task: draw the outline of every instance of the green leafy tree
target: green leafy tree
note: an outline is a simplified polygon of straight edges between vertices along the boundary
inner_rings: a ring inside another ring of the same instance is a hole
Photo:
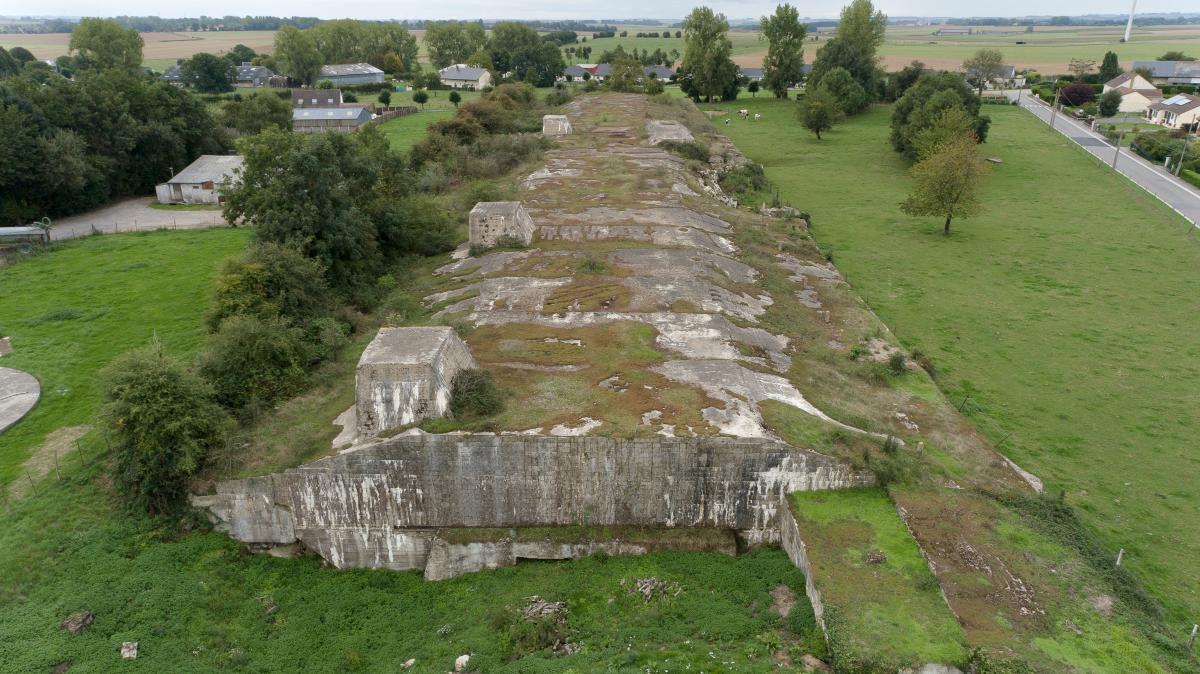
[[[213,390],[205,381],[178,361],[165,355],[156,340],[151,346],[127,353],[114,361],[104,372],[105,416],[113,447],[113,483],[118,493],[131,504],[155,515],[175,513],[185,505],[189,479],[204,466],[213,450],[222,444],[229,425],[227,416],[213,401]]]
[[[462,99],[461,94],[457,91],[451,91],[448,98],[449,102],[457,108]]]
[[[273,54],[283,74],[305,84],[311,84],[319,74],[321,67],[324,63],[322,55],[310,35],[292,26],[284,26],[275,34]]]
[[[95,18],[84,18],[73,28],[68,49],[75,54],[75,64],[77,69],[112,69],[135,70],[141,65],[144,42],[136,30],[124,28],[113,21]]]
[[[803,76],[803,46],[806,35],[806,25],[800,21],[797,8],[785,3],[777,6],[773,15],[760,18],[760,38],[768,41],[767,52],[763,60],[763,86],[774,93],[776,98],[786,98],[788,87],[799,82]]]
[[[24,47],[18,46],[11,49],[9,53],[19,64],[23,66],[27,64],[38,60],[35,55],[26,48]]]
[[[918,151],[915,139],[923,130],[937,123],[947,108],[960,107],[971,122],[972,131],[979,142],[985,142],[991,118],[980,114],[980,101],[973,88],[957,73],[923,73],[893,107],[890,138],[894,149],[913,160],[917,159]]]
[[[889,75],[886,88],[886,99],[892,101],[896,101],[916,82],[925,70],[925,64],[915,60],[908,65],[896,72]]]
[[[842,68],[849,72],[873,101],[879,88],[879,74],[874,58],[850,42],[839,37],[835,37],[827,41],[814,60],[813,67],[807,78],[807,87],[819,86],[825,75],[836,68]]]
[[[978,94],[982,95],[983,90],[988,83],[997,78],[1004,72],[1003,55],[998,49],[978,49],[972,57],[964,61],[963,66],[969,81],[975,82]]]
[[[710,101],[715,97],[731,100],[736,99],[738,84],[737,68],[730,57],[732,45],[728,37],[729,24],[724,15],[715,12],[710,8],[702,6],[694,9],[684,20],[682,24],[685,42],[685,47],[678,79],[685,94],[694,99]]]
[[[618,92],[639,92],[643,90],[641,82],[643,75],[643,68],[640,62],[631,56],[625,54],[612,63],[610,73],[604,84],[606,89]]]
[[[552,86],[555,80],[565,67],[561,51],[554,43],[542,40],[536,31],[526,24],[511,21],[498,23],[493,26],[491,38],[488,44],[487,52],[496,72],[503,74],[511,74],[521,80],[538,87]]]
[[[842,9],[837,28],[837,38],[855,47],[869,59],[874,59],[877,49],[884,41],[888,18],[880,11],[876,10],[870,0],[853,0]]]
[[[215,281],[214,301],[205,319],[210,331],[216,331],[225,320],[234,315],[251,315],[262,319],[283,318],[298,324],[326,315],[333,304],[324,269],[317,261],[304,256],[295,248],[267,242],[253,244],[244,256],[226,261]]]
[[[1112,117],[1118,113],[1122,101],[1121,94],[1115,90],[1110,90],[1101,96],[1098,103],[1098,108],[1099,114],[1103,117]]]
[[[384,106],[390,105],[391,101],[391,91],[387,89],[383,89],[378,95],[377,99],[380,104]]]
[[[257,55],[253,49],[243,44],[238,43],[226,54],[226,58],[236,65],[240,65],[243,63],[251,63]]]
[[[760,89],[759,81],[755,80],[749,82],[747,86],[747,91],[752,94],[752,98],[756,98],[756,94]]]
[[[1195,61],[1196,58],[1187,55],[1181,51],[1175,50],[1171,50],[1160,56],[1157,60],[1162,61]]]
[[[845,113],[854,114],[861,112],[870,105],[870,98],[862,87],[846,69],[838,67],[828,72],[815,88],[826,91],[838,101],[840,107]]]
[[[426,46],[432,64],[438,69],[464,62],[473,54],[484,47],[487,41],[487,36],[481,24],[473,22],[446,21],[448,22],[426,22],[423,40]]]
[[[429,100],[429,96],[427,92],[423,90],[418,90],[412,93],[412,98],[413,102],[419,105],[424,106],[427,102]]]
[[[216,401],[231,411],[246,410],[252,414],[301,390],[307,378],[307,367],[316,360],[306,343],[304,331],[278,318],[263,319],[252,315],[236,314],[222,321],[219,331],[211,336],[207,347],[199,359],[199,371],[214,387]]]
[[[821,140],[821,133],[830,130],[844,117],[837,98],[824,87],[818,87],[805,96],[799,107],[798,112],[802,125],[816,135],[817,140]]]
[[[937,147],[926,157],[913,166],[910,172],[913,182],[913,190],[901,205],[901,210],[908,215],[919,216],[935,216],[944,219],[943,233],[949,236],[952,220],[956,217],[968,217],[981,211],[980,194],[987,171],[987,165],[979,149],[977,139],[969,133],[949,139]]]
[[[1099,71],[1099,77],[1102,82],[1107,82],[1121,75],[1123,71],[1119,63],[1117,54],[1112,51],[1107,51],[1102,60]]]
[[[912,141],[918,161],[928,157],[947,141],[969,135],[974,138],[974,130],[972,120],[962,107],[951,107],[941,110],[940,114],[916,133]]]
[[[22,66],[21,62],[12,57],[10,53],[2,47],[0,47],[0,79],[16,75],[20,70]]]
[[[220,120],[225,126],[235,129],[244,134],[257,134],[268,128],[291,130],[292,110],[290,104],[272,93],[259,92],[234,99],[223,101],[220,110]]]
[[[219,93],[233,91],[236,78],[236,68],[230,60],[207,53],[198,53],[181,64],[181,74],[183,81],[189,84],[202,93]]]

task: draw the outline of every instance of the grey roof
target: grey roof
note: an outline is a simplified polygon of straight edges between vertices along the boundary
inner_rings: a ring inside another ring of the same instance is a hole
[[[1150,71],[1152,76],[1156,78],[1166,78],[1175,75],[1177,68],[1181,65],[1195,65],[1188,62],[1166,61],[1134,61],[1132,65],[1133,70],[1138,70],[1145,69]]]
[[[602,63],[597,65],[594,71],[594,76],[602,77],[606,77],[610,76],[611,72],[611,63]]]
[[[1016,75],[1016,67],[1013,65],[1002,65],[1001,68],[1000,77],[1008,79],[1013,79]]]
[[[740,67],[740,73],[744,76],[751,79],[761,79],[763,76],[763,68]]]
[[[651,66],[647,66],[643,69],[644,75],[648,76],[653,75],[658,79],[665,80],[670,79],[674,73],[674,71],[667,67],[662,65],[653,65]]]
[[[564,69],[563,76],[570,76],[576,78],[582,78],[584,74],[589,72],[579,65],[573,64]]]
[[[483,68],[468,66],[461,64],[456,64],[442,69],[438,71],[439,79],[458,81],[469,81],[476,82],[488,71]]]
[[[293,121],[326,120],[363,120],[370,119],[370,112],[366,107],[358,106],[354,107],[330,108],[327,107],[293,108]]]
[[[343,102],[343,95],[341,89],[294,89],[291,93],[291,97],[294,107],[339,107]]]
[[[257,66],[244,64],[237,67],[237,75],[236,77],[238,81],[257,81],[272,77],[276,74],[272,70],[263,66]]]
[[[1200,96],[1196,96],[1187,94],[1178,94],[1150,106],[1150,110],[1166,110],[1177,114],[1200,108]]]
[[[326,65],[321,67],[320,72],[320,77],[335,77],[342,76],[383,74],[383,71],[367,63],[358,63],[356,64],[344,64]]]
[[[167,183],[198,184],[209,182],[220,183],[232,177],[234,170],[242,167],[244,162],[243,157],[235,155],[202,155],[190,165],[170,179]]]
[[[159,78],[169,81],[182,81],[182,70],[180,65],[176,64],[168,67],[164,70]]]

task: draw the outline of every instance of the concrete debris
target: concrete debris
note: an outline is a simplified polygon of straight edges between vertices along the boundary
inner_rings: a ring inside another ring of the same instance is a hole
[[[573,131],[572,126],[567,116],[563,115],[543,115],[543,128],[542,132],[544,136],[552,136],[569,135]]]
[[[1004,454],[1000,454],[1000,456],[1010,468],[1028,484],[1032,490],[1039,494],[1044,492],[1044,485],[1041,479],[1022,468]]]
[[[905,429],[913,432],[917,432],[920,430],[918,424],[914,421],[905,413],[901,411],[895,411],[894,416]]]
[[[546,183],[558,182],[564,179],[571,179],[583,177],[580,169],[572,168],[563,168],[559,169],[545,168],[541,168],[523,179],[520,184],[521,188],[525,190],[532,190],[541,186]]]
[[[518,251],[495,251],[484,255],[473,257],[465,257],[443,266],[435,270],[434,274],[467,278],[491,275],[508,269],[512,265],[527,258],[535,252],[531,250],[520,250]],[[570,254],[565,252],[538,251],[541,256],[565,255]]]
[[[693,135],[689,129],[678,121],[670,120],[648,120],[645,125],[648,145],[655,146],[666,141],[689,143],[695,140]]]
[[[74,635],[79,635],[91,625],[94,620],[95,616],[93,612],[84,610],[76,612],[69,615],[62,621],[60,627]]]
[[[134,641],[127,641],[122,643],[120,651],[120,654],[123,659],[136,659],[138,655],[138,642]]]
[[[456,658],[454,665],[454,672],[459,673],[467,671],[466,669],[470,660],[470,654],[465,654]]]
[[[357,438],[357,425],[356,406],[352,405],[336,417],[333,421],[333,425],[342,429],[332,441],[331,445],[333,449],[338,450],[351,446]]]
[[[867,554],[865,558],[865,563],[871,565],[877,565],[885,563],[887,558],[885,553],[882,550],[874,549]]]
[[[542,311],[548,297],[558,289],[571,284],[574,279],[566,277],[548,279],[524,277],[489,277],[459,288],[426,296],[424,300],[429,307],[461,297],[465,298],[450,304],[436,313],[435,317],[463,311],[490,311],[498,309],[512,311]]]
[[[777,254],[780,266],[793,273],[792,281],[800,281],[810,279],[832,282],[842,282],[841,273],[832,265],[827,263],[807,263],[787,254]]]
[[[521,609],[521,615],[526,620],[532,622],[548,619],[558,622],[565,621],[568,611],[566,603],[561,601],[556,602],[545,600],[539,596],[535,595],[527,598],[527,605]]]
[[[759,271],[733,258],[708,252],[676,248],[635,248],[615,251],[608,255],[609,261],[632,271],[636,276],[656,276],[661,279],[678,280],[693,280],[701,278],[716,280],[724,279],[735,283],[750,284],[757,282]]]
[[[412,668],[415,664],[415,659],[411,658],[406,661],[400,665],[400,669],[408,669]]]
[[[550,436],[563,437],[574,437],[586,435],[603,424],[603,422],[589,417],[581,417],[579,426],[571,427],[561,424],[554,426],[550,431]]]
[[[11,338],[6,336],[7,337],[0,338],[0,356],[8,355],[13,351],[11,343]]]
[[[658,421],[662,416],[662,412],[658,410],[652,410],[641,414],[641,421],[642,425],[651,425]]]
[[[634,579],[627,589],[632,594],[640,595],[646,603],[658,598],[665,596],[675,597],[682,593],[682,587],[678,582],[661,580],[656,577]]]
[[[810,654],[801,655],[800,664],[806,672],[816,672],[823,673],[832,672],[832,668],[828,664],[821,660]]]
[[[604,389],[618,394],[626,392],[628,386],[624,384],[619,376],[614,375],[599,382],[599,386]]]

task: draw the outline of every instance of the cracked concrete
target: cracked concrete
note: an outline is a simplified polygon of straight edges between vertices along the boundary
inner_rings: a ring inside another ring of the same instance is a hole
[[[26,372],[6,367],[0,367],[0,433],[16,423],[28,413],[37,403],[40,397],[40,385],[37,379]]]

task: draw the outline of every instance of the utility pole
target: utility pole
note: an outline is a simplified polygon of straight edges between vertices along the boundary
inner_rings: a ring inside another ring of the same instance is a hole
[[[1116,150],[1112,163],[1112,168],[1116,169],[1118,159],[1120,155],[1121,143],[1125,134],[1124,129],[1117,138]],[[1123,554],[1123,548],[1122,551]],[[1119,560],[1118,563],[1119,566]]]
[[[1052,105],[1052,111],[1050,123],[1050,127],[1052,131],[1055,129],[1055,122],[1061,91],[1057,86],[1058,80],[1057,78],[1054,83],[1055,93],[1054,101]]]

